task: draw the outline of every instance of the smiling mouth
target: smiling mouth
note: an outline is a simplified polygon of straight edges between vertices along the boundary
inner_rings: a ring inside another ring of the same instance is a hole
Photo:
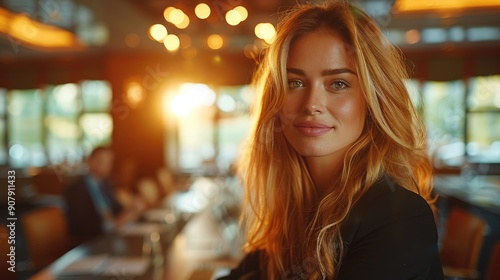
[[[296,129],[303,135],[312,137],[324,135],[333,129],[333,127],[325,126],[327,125],[317,124],[297,124],[299,125],[295,125]]]

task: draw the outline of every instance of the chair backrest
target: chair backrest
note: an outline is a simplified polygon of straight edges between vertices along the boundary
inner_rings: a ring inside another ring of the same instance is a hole
[[[66,217],[60,208],[56,207],[41,207],[26,213],[22,216],[22,223],[25,234],[30,263],[33,264],[35,269],[43,267],[51,263],[70,249],[70,239],[68,231]]]
[[[35,187],[37,194],[46,194],[61,195],[64,190],[65,183],[61,175],[57,173],[57,169],[47,169],[49,170],[44,170],[39,173],[35,175],[31,178]]]
[[[488,266],[486,274],[486,280],[496,280],[500,279],[500,242],[497,242],[492,251],[490,258],[488,262]]]
[[[470,270],[475,270],[484,238],[484,233],[486,224],[484,220],[468,211],[457,208],[451,208],[445,226],[445,231],[442,240],[440,251],[440,255],[443,267],[447,267]]]

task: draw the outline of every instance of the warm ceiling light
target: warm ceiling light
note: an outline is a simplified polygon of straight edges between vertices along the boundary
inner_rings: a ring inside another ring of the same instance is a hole
[[[248,16],[248,12],[246,8],[242,6],[238,6],[233,9],[233,10],[239,13],[241,18],[241,22],[242,21],[246,20]]]
[[[180,29],[184,29],[188,27],[190,23],[190,20],[188,16],[186,15],[185,15],[182,22],[181,22],[177,24],[176,23],[176,27]]]
[[[276,31],[274,27],[271,23],[260,23],[256,25],[255,30],[254,30],[257,37],[264,40],[269,43],[272,42],[276,34]]]
[[[221,48],[223,44],[223,39],[220,35],[216,34],[211,34],[207,39],[207,43],[210,48],[216,50]]]
[[[180,40],[177,35],[172,34],[170,34],[166,36],[163,42],[166,49],[171,52],[177,51],[180,45]]]
[[[464,9],[496,8],[500,8],[500,1],[496,0],[442,0],[438,1],[434,0],[421,0],[417,1],[413,0],[397,0],[394,5],[394,10],[397,12],[411,12],[436,11],[465,10]]]
[[[164,19],[169,22],[170,22],[169,17],[170,17],[170,13],[177,8],[173,7],[170,7],[172,6],[165,8],[164,13],[163,11]]]
[[[186,16],[184,12],[182,10],[178,9],[174,9],[169,13],[168,20],[168,21],[175,25],[181,24]]]
[[[166,27],[161,24],[153,24],[149,29],[149,34],[151,38],[159,42],[162,42],[167,35],[168,33]]]
[[[195,8],[195,13],[197,17],[201,19],[205,19],[209,17],[211,13],[211,9],[210,8],[207,4],[203,3],[199,3]]]
[[[242,20],[242,18],[239,12],[235,10],[230,10],[226,13],[225,17],[226,21],[229,25],[235,26],[239,24]]]
[[[2,8],[0,8],[0,33],[3,33],[7,35],[13,44],[22,44],[36,49],[49,50],[80,50],[84,48],[83,43],[72,33],[66,30],[54,26],[41,23],[30,18],[24,14],[16,14]]]

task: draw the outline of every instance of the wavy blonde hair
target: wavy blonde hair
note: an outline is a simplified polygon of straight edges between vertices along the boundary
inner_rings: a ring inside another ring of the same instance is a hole
[[[258,99],[254,112],[255,122],[239,167],[245,189],[244,210],[242,220],[246,233],[245,251],[263,250],[266,254],[261,266],[267,271],[269,279],[282,279],[298,268],[310,278],[334,278],[343,257],[343,245],[340,227],[353,205],[362,194],[384,175],[403,187],[419,194],[432,205],[432,168],[427,154],[425,128],[411,102],[404,81],[408,76],[404,59],[400,51],[387,40],[375,23],[364,11],[344,1],[334,1],[322,4],[309,4],[297,6],[283,17],[278,26],[275,41],[267,50],[255,76]],[[286,63],[290,46],[296,38],[318,30],[324,30],[338,33],[350,47],[367,106],[367,114],[363,132],[347,152],[341,172],[327,193],[321,196],[316,190],[303,157],[296,152],[287,141],[281,130],[278,115],[283,106],[287,91]]]

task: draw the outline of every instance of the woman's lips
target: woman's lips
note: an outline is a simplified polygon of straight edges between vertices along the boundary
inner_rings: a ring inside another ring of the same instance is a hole
[[[334,128],[320,123],[314,122],[301,122],[294,125],[300,133],[306,136],[314,137],[315,136],[320,136],[327,133],[328,132]]]

